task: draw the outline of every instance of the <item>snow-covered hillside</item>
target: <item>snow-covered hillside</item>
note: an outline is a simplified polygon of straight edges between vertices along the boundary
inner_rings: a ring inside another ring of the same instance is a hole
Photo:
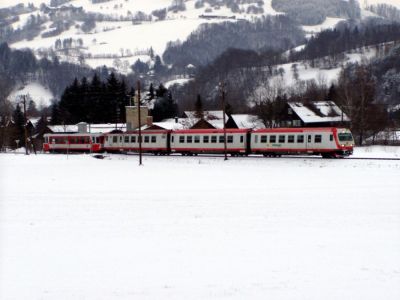
[[[73,53],[66,56],[59,52],[61,59],[77,63],[82,61],[82,57],[86,58],[83,62],[93,67],[104,65],[114,67],[123,73],[127,73],[130,66],[138,59],[149,61],[149,48],[153,49],[155,54],[162,55],[168,42],[180,40],[185,40],[190,33],[197,29],[200,24],[227,21],[235,21],[241,19],[248,19],[257,18],[263,15],[273,15],[278,14],[272,8],[269,0],[262,5],[264,13],[247,13],[248,4],[240,5],[241,12],[233,12],[225,6],[212,7],[207,3],[201,8],[195,8],[195,0],[190,0],[185,2],[186,9],[182,11],[168,11],[165,20],[158,20],[153,16],[151,21],[145,21],[133,23],[129,21],[119,21],[120,18],[128,19],[133,18],[139,11],[151,16],[152,11],[170,7],[173,1],[169,0],[114,0],[102,3],[94,4],[89,0],[73,0],[63,5],[72,5],[76,7],[82,7],[86,13],[99,13],[105,16],[115,19],[115,21],[96,22],[95,28],[86,33],[76,26],[53,37],[46,37],[38,36],[31,40],[26,40],[10,44],[14,48],[30,48],[35,50],[44,49],[54,49],[56,41],[68,39],[80,40],[79,53]],[[20,20],[11,25],[15,29],[23,26],[32,14],[44,15],[43,12],[36,11],[20,16]],[[43,32],[50,31],[51,22],[46,22]],[[41,2],[49,3],[50,1],[39,1],[33,2],[38,8]]]
[[[137,156],[114,155],[104,160],[97,160],[87,155],[29,155],[0,154],[0,299],[86,300],[133,299],[232,299],[311,299],[396,300],[400,298],[400,187],[396,179],[400,177],[400,163],[391,161],[328,160],[318,159],[230,159],[224,163],[223,158],[145,157],[143,167],[137,167]]]
[[[50,105],[51,101],[54,97],[50,90],[44,87],[40,84],[36,82],[31,82],[26,85],[16,89],[8,96],[8,100],[10,100],[13,104],[17,101],[21,100],[21,96],[26,95],[35,101],[37,107],[46,107]]]
[[[398,0],[358,0],[360,4],[361,7],[364,8],[366,4],[367,6],[369,5],[386,4],[392,5],[398,8],[400,8],[400,1]]]

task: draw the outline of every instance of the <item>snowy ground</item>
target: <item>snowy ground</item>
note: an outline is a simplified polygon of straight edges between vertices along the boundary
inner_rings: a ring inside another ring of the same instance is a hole
[[[58,299],[262,299],[400,299],[400,167],[400,161],[327,160],[319,159],[231,159],[225,162],[220,158],[144,157],[144,167],[137,166],[137,156],[114,155],[104,160],[98,160],[86,155],[40,155],[0,154],[0,299]]]

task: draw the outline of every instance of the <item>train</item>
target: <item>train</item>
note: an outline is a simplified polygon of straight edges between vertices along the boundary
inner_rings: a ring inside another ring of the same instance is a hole
[[[43,148],[44,152],[89,152],[93,153],[102,152],[115,152],[119,153],[138,152],[140,145],[143,153],[151,153],[155,155],[168,155],[176,153],[189,156],[201,154],[222,154],[226,153],[232,156],[246,156],[252,154],[259,154],[268,157],[278,157],[282,155],[319,155],[325,158],[333,158],[346,157],[352,155],[354,146],[354,140],[351,132],[348,128],[326,127],[322,128],[288,128],[250,129],[197,129],[175,130],[141,130],[141,143],[139,143],[139,131],[112,133],[73,133],[69,134],[51,133],[45,134]]]

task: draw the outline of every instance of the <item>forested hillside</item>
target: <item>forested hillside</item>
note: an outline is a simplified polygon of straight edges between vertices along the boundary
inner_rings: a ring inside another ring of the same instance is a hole
[[[167,64],[172,64],[178,67],[182,67],[192,63],[196,66],[202,66],[212,62],[215,58],[229,48],[234,48],[261,51],[267,49],[273,49],[286,50],[305,42],[304,34],[297,24],[287,17],[281,15],[272,17],[264,17],[253,22],[241,21],[236,23],[228,22],[217,24],[206,24],[201,27],[190,35],[187,40],[182,43],[170,43],[164,53],[163,58]]]
[[[272,0],[272,7],[277,11],[286,13],[289,17],[303,25],[316,25],[321,23],[328,17],[337,17],[347,19],[356,19],[360,18],[360,8],[358,2],[354,0],[345,1],[341,0]]]

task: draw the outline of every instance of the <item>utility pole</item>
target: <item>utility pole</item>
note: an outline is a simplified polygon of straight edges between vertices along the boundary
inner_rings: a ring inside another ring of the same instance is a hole
[[[227,153],[227,143],[226,126],[225,107],[225,84],[222,82],[220,82],[221,96],[222,107],[223,117],[223,124],[224,142],[224,160],[228,160]]]
[[[26,97],[24,94],[23,99],[24,116],[24,131],[25,141],[25,145],[26,155],[29,155],[28,148],[28,139],[27,124],[26,107]]]
[[[140,90],[141,86],[140,85],[140,81],[137,81],[137,98],[138,116],[138,122],[139,140],[139,166],[143,165],[142,164],[142,143],[141,126],[141,104],[140,106],[141,99]]]

